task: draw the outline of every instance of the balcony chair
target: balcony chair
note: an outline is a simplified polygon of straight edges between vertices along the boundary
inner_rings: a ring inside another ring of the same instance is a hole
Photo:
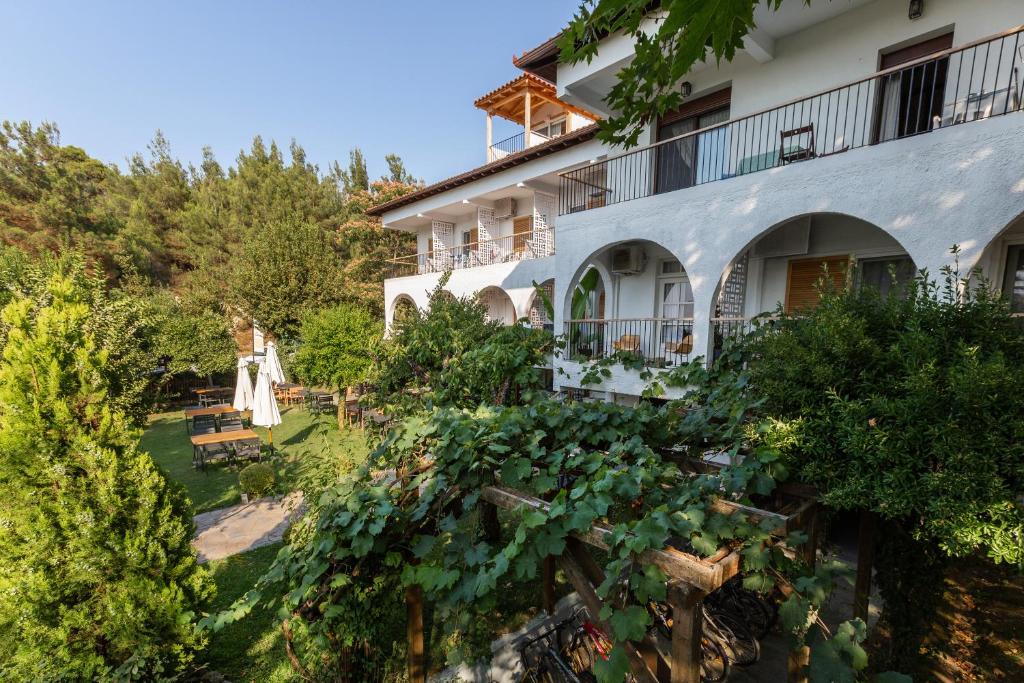
[[[678,365],[686,362],[686,359],[693,350],[693,339],[692,334],[686,334],[680,341],[669,341],[663,342],[663,348],[666,365]]]
[[[640,336],[632,334],[623,334],[617,341],[613,342],[613,349],[616,351],[621,351],[635,353],[640,351]]]
[[[815,149],[814,124],[812,123],[802,127],[781,131],[780,136],[779,161],[780,165],[811,159],[817,156]],[[808,143],[806,147],[800,145],[800,136],[808,136]],[[796,147],[787,150],[787,141],[792,141],[796,143]]]

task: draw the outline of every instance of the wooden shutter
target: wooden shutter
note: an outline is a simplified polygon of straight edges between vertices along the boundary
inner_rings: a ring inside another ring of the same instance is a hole
[[[953,42],[953,32],[944,34],[903,48],[882,53],[880,60],[880,68],[883,70],[913,61],[935,53],[950,49]]]
[[[844,285],[846,272],[849,261],[848,256],[837,256],[835,257],[793,260],[789,262],[787,281],[785,308],[787,314],[816,306],[820,300],[817,283],[826,275],[823,269],[827,267],[827,277],[838,290]]]
[[[514,245],[514,249],[516,253],[525,252],[527,245],[527,240],[532,237],[532,216],[518,217],[513,221]]]
[[[687,118],[701,115],[712,111],[730,106],[731,100],[731,85],[718,91],[684,102],[678,109],[666,113],[660,117],[658,123],[659,127]]]

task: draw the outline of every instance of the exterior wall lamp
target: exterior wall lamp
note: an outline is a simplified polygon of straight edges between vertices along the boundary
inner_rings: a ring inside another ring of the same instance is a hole
[[[923,15],[924,5],[924,0],[909,0],[908,18],[911,20],[919,19]]]
[[[680,91],[683,98],[689,97],[692,93],[692,83],[688,81],[684,81],[680,86]]]

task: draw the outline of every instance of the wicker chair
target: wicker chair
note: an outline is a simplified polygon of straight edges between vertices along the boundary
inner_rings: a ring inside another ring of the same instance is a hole
[[[220,431],[222,432],[239,431],[244,429],[241,413],[237,411],[222,414],[220,421]]]
[[[244,441],[235,442],[234,449],[235,457],[239,459],[247,459],[261,461],[261,443],[257,440],[246,440]]]
[[[191,431],[191,435],[211,434],[216,432],[216,425],[214,417],[209,415],[195,416],[192,421]]]

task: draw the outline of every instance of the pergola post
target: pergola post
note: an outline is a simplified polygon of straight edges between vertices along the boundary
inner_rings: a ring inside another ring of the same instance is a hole
[[[406,589],[408,656],[409,677],[410,683],[426,683],[426,669],[424,639],[424,625],[422,588],[418,585],[413,585]]]
[[[486,112],[486,144],[487,158],[488,162],[492,161],[493,152],[491,148],[493,144],[493,116],[491,112]]]
[[[525,129],[524,136],[524,149],[525,149],[531,146],[532,117],[532,97],[530,88],[528,86],[525,90],[524,99],[524,125]]]
[[[704,594],[697,589],[679,581],[673,581],[668,585],[667,598],[672,611],[671,670],[670,683],[701,683],[701,672],[702,606]]]

